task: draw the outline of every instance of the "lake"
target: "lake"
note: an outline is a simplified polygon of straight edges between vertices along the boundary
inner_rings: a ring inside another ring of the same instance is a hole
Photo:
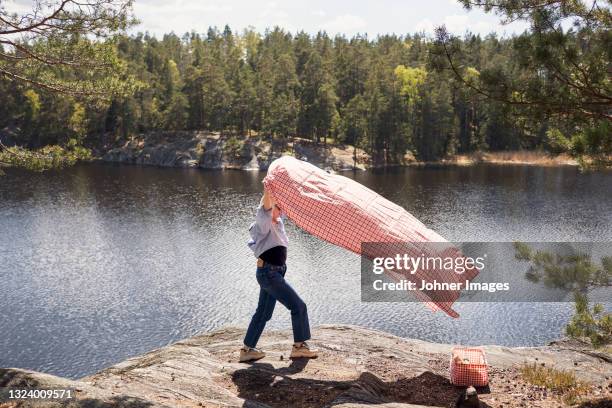
[[[74,378],[84,376],[124,359],[202,332],[228,325],[246,326],[256,305],[258,288],[255,278],[254,259],[246,245],[248,228],[259,200],[264,172],[210,171],[99,164],[92,164],[39,174],[10,169],[0,182],[0,366],[32,369]],[[612,171],[580,173],[577,168],[481,165],[470,167],[407,168],[346,174],[407,209],[428,226],[452,241],[612,241]],[[287,278],[308,304],[311,324],[350,323],[384,330],[400,336],[440,342],[518,346],[540,345],[559,337],[573,312],[572,303],[463,303],[455,306],[462,318],[454,320],[441,313],[433,313],[420,303],[360,303],[360,257],[314,238],[288,222],[290,243]],[[290,328],[289,313],[279,305],[269,328]]]

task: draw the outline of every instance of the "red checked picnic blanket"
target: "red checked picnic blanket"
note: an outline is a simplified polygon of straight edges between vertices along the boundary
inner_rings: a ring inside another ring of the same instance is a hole
[[[429,229],[407,211],[354,180],[338,175],[331,174],[313,165],[285,155],[271,163],[264,181],[265,188],[270,192],[279,206],[295,224],[310,233],[331,243],[345,248],[358,254],[362,254],[362,243],[369,242],[391,243],[388,245],[378,246],[374,253],[363,254],[369,258],[392,256],[396,253],[408,253],[415,257],[426,254],[447,257],[463,257],[459,250],[435,232]],[[401,279],[414,280],[420,288],[420,280],[443,282],[464,282],[473,278],[478,274],[478,270],[474,268],[460,275],[444,269],[422,269],[413,274],[387,269],[386,274],[397,281]],[[450,307],[459,297],[460,291],[451,290],[434,292],[416,291],[412,292],[434,310],[441,309],[454,318],[460,316]],[[429,242],[448,243],[444,249],[432,254],[432,246],[419,244]]]

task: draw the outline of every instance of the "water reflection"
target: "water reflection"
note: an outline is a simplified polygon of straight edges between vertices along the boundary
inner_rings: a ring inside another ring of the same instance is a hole
[[[34,175],[11,170],[0,183],[0,366],[18,366],[74,377],[85,375],[115,362],[200,332],[231,324],[245,326],[255,307],[258,288],[254,280],[253,257],[246,246],[246,230],[258,202],[263,174],[255,172],[185,170],[127,166],[91,165]],[[403,206],[446,238],[457,241],[612,241],[612,179],[609,172],[581,174],[574,168],[556,168],[479,166],[463,168],[420,168],[348,174]],[[360,302],[360,264],[358,256],[322,242],[289,224],[290,247],[288,277],[308,303],[313,324],[332,323],[362,324],[400,335],[438,341],[478,344],[535,345],[557,338],[572,312],[572,304],[507,303],[503,304],[464,303],[456,307],[462,318],[455,321],[442,314],[433,314],[419,303],[365,304]],[[289,328],[289,314],[279,307],[270,327]]]

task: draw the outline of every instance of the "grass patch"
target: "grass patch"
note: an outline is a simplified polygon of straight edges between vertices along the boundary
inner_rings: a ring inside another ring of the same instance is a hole
[[[539,150],[531,150],[527,151],[523,150],[517,151],[488,152],[484,153],[484,160],[494,162],[521,163],[526,163],[542,165],[576,164],[576,161],[568,155],[553,155],[547,152]]]
[[[523,379],[531,384],[547,388],[560,397],[563,402],[569,405],[575,404],[579,401],[580,397],[588,393],[591,388],[588,384],[578,381],[574,373],[570,371],[559,370],[554,368],[537,365],[536,363],[530,364],[525,363],[522,367],[520,371]]]

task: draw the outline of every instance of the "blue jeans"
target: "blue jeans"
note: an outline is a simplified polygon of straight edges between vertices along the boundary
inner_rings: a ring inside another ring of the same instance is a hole
[[[262,267],[257,267],[256,276],[260,289],[258,304],[255,314],[253,315],[245,336],[244,345],[255,348],[267,322],[271,319],[277,300],[291,311],[291,316],[294,342],[301,342],[310,339],[310,330],[306,304],[302,300],[292,287],[283,279],[287,269],[286,265],[280,266],[266,264]]]

